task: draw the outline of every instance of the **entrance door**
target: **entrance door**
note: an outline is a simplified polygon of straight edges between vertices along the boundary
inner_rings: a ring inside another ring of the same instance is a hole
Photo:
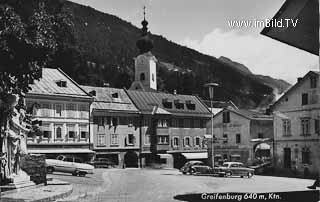
[[[284,168],[291,168],[291,149],[289,148],[284,148]]]

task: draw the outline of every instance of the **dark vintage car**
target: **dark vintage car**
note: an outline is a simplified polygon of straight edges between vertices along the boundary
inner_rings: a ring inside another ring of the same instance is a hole
[[[114,162],[107,158],[95,158],[94,160],[89,162],[89,164],[93,165],[96,168],[107,168],[114,167],[116,166]]]
[[[224,173],[226,177],[233,176],[238,176],[242,177],[246,176],[249,178],[251,178],[254,174],[254,169],[250,168],[244,166],[243,163],[239,162],[224,162],[223,165],[218,168],[220,172],[222,172]]]
[[[189,161],[185,163],[183,167],[181,167],[180,172],[182,172],[184,174],[194,174],[197,170],[202,169],[204,169],[205,170],[207,166],[201,161]]]

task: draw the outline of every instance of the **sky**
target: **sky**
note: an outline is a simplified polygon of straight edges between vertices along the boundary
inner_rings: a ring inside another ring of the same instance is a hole
[[[269,0],[265,1],[257,0],[71,0],[74,2],[92,7],[97,10],[117,16],[122,19],[127,21],[140,28],[143,17],[143,6],[146,5],[146,18],[149,23],[149,30],[154,34],[161,35],[174,42],[194,49],[205,54],[217,57],[224,56],[247,66],[253,73],[258,74],[267,75],[285,80],[292,84],[295,84],[297,78],[302,76],[311,70],[319,71],[319,58],[309,53],[274,40],[260,34],[263,27],[256,27],[252,28],[244,27],[240,28],[230,27],[227,21],[234,20],[247,20],[251,21],[260,20],[271,19],[285,1],[283,0]]]

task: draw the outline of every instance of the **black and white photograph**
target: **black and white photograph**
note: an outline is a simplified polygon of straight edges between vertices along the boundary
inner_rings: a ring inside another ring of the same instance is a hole
[[[319,0],[43,0],[0,0],[0,202],[201,202],[205,201],[226,202],[320,202],[320,115]]]

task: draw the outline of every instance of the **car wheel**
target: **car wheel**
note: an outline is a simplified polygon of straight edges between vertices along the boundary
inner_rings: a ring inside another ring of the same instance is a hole
[[[247,174],[248,178],[251,178],[253,175],[253,173],[249,172]]]
[[[72,174],[73,176],[77,176],[79,174],[77,170],[75,170]]]
[[[195,174],[195,170],[193,169],[191,169],[190,172],[191,175]]]
[[[232,176],[232,172],[231,171],[227,171],[229,172],[226,172],[225,176],[228,177]]]
[[[86,176],[86,172],[81,172],[80,170],[79,175],[81,177],[85,177]]]
[[[182,172],[182,174],[186,175],[187,173],[186,172]]]
[[[47,174],[52,174],[54,170],[54,168],[52,167],[48,167],[46,168]]]

